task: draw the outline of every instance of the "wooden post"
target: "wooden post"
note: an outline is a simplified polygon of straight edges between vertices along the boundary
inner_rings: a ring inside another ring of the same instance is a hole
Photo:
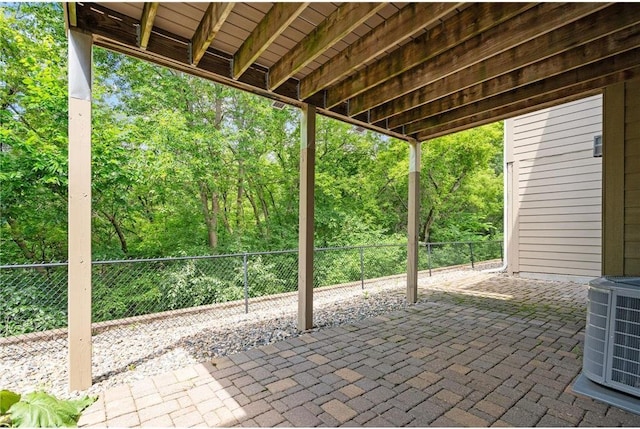
[[[306,104],[302,107],[300,153],[300,178],[299,201],[299,238],[298,303],[298,330],[303,331],[312,328],[313,324],[313,276],[314,254],[314,195],[315,173],[315,132],[316,112],[315,107]]]
[[[68,116],[69,160],[68,183],[68,334],[69,359],[69,391],[84,390],[92,385],[91,303],[91,120],[92,36],[70,29],[68,33],[69,48],[68,65],[69,111]]]
[[[409,177],[408,206],[408,238],[407,261],[407,303],[417,303],[418,270],[418,236],[419,222],[420,200],[420,159],[421,143],[417,141],[410,142]]]
[[[610,276],[625,276],[624,269],[624,233],[625,221],[624,217],[625,197],[625,83],[618,83],[605,88],[603,100],[603,154],[602,233],[602,274]]]

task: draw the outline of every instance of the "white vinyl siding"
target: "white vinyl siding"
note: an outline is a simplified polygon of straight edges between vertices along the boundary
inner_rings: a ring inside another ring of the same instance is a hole
[[[514,232],[516,251],[512,254],[518,261],[511,261],[520,273],[590,277],[601,276],[602,158],[593,158],[593,146],[594,136],[602,134],[602,95],[591,97],[507,120],[509,160],[517,165],[517,176],[514,181],[514,198],[518,199],[507,203],[515,207],[517,220]]]

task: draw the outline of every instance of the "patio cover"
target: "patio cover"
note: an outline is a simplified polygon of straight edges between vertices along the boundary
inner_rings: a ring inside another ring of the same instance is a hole
[[[91,48],[93,44],[267,97],[302,109],[300,184],[299,328],[303,330],[312,326],[313,204],[316,112],[408,141],[410,148],[407,301],[417,300],[417,235],[420,143],[429,139],[597,93],[605,87],[632,79],[640,73],[640,4],[628,3],[257,3],[73,3],[64,6],[70,44],[69,61],[69,243],[69,303],[70,387],[79,389],[91,384],[91,263],[91,184],[90,180],[91,112]]]

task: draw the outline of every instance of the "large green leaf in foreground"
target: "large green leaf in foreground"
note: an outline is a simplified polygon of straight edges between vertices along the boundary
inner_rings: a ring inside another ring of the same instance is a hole
[[[96,398],[88,397],[77,400],[66,401],[58,399],[44,392],[33,392],[22,397],[21,401],[14,404],[9,410],[11,417],[12,423],[14,427],[75,427],[82,411],[94,402]]]
[[[20,400],[21,396],[13,392],[6,390],[2,390],[0,393],[0,415],[6,414],[9,409],[12,405]]]

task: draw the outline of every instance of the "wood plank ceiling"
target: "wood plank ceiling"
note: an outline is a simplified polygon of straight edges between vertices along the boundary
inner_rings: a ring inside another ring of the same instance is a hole
[[[311,103],[323,114],[406,140],[424,140],[593,94],[608,85],[633,78],[640,73],[640,3],[230,3],[66,3],[67,25],[93,34],[96,45],[148,60],[295,105]]]

